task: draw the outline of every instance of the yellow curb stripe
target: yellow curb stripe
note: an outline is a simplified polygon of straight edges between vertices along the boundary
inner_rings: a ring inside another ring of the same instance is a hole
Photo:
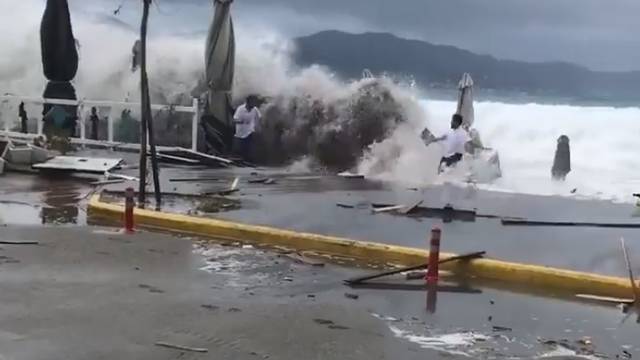
[[[280,229],[263,226],[252,225],[223,220],[197,217],[135,208],[135,221],[138,226],[228,240],[246,241],[290,248],[300,251],[309,251],[358,259],[364,261],[390,263],[409,266],[425,262],[428,257],[428,251],[423,249],[404,247]],[[577,294],[582,293],[615,297],[632,297],[632,289],[627,279],[535,265],[508,262],[486,258],[464,263],[456,262],[444,264],[442,268],[453,272],[486,279],[495,280],[541,288],[547,288],[551,291]],[[123,218],[124,206],[100,201],[100,195],[94,195],[89,202],[90,215],[117,221]],[[442,259],[455,255],[448,253],[441,253]]]

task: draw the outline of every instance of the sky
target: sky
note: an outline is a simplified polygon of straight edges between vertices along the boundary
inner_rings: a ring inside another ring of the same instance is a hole
[[[290,38],[329,29],[334,29],[352,32],[389,32],[403,37],[423,40],[438,44],[452,45],[478,53],[492,55],[499,58],[529,61],[564,61],[579,64],[595,70],[623,71],[628,70],[640,70],[640,1],[636,0],[234,0],[234,18],[239,27],[270,28]],[[156,11],[161,11],[170,23],[166,26],[176,31],[189,32],[205,31],[210,13],[202,10],[211,7],[212,0],[155,0],[158,4]],[[111,0],[115,3],[130,2],[135,0]]]
[[[262,20],[269,21],[270,16],[282,31],[296,34],[313,32],[326,28],[334,28],[352,31],[382,31],[442,44],[458,46],[472,51],[510,59],[534,61],[558,60],[578,63],[595,69],[618,70],[640,69],[640,1],[636,0],[236,0],[236,6],[258,12],[268,6],[273,10],[265,12]],[[297,15],[301,18],[311,18],[316,21],[297,21]]]

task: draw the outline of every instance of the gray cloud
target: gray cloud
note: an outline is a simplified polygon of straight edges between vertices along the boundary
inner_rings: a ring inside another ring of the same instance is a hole
[[[387,0],[236,0],[236,17],[263,15],[261,21],[268,22],[285,32],[300,34],[322,30],[323,26],[353,31],[385,31],[437,43],[453,45],[503,58],[536,61],[558,60],[579,63],[592,68],[614,70],[640,69],[640,20],[640,2],[631,0]],[[291,13],[316,19],[305,27],[295,22],[296,18]]]
[[[275,29],[287,36],[293,37],[328,29],[338,29],[352,32],[381,31],[441,44],[448,44],[501,58],[531,61],[565,61],[577,63],[594,69],[615,70],[640,70],[640,20],[640,1],[634,0],[234,0],[234,16],[239,26],[257,24]],[[210,12],[202,9],[211,8],[212,0],[158,0],[161,9],[173,16],[166,16],[172,27],[185,31],[189,27],[200,27],[196,30],[206,29]],[[189,22],[184,22],[183,14],[189,14]]]

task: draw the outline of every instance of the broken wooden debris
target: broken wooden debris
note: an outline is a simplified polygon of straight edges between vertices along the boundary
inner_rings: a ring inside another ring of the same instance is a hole
[[[121,179],[113,179],[111,180],[106,180],[94,181],[90,183],[90,185],[97,186],[107,185],[114,184],[124,183],[127,180]]]
[[[397,274],[401,273],[406,272],[424,269],[428,268],[428,264],[423,264],[402,268],[364,276],[346,280],[343,282],[348,285],[349,285],[362,283],[366,281]],[[455,256],[440,260],[438,264],[442,264],[455,261],[466,261],[483,257],[486,253],[486,251],[481,251]]]
[[[129,181],[140,181],[140,179],[136,177],[122,174],[112,173],[108,171],[104,172],[104,175],[107,180],[112,178],[115,179],[123,179]]]
[[[226,167],[234,164],[234,161],[229,159],[217,156],[207,154],[189,149],[179,147],[175,148],[164,149],[160,150],[163,155],[169,155],[198,161],[198,163],[202,164],[220,166]]]
[[[372,211],[374,214],[390,212],[394,212],[402,209],[406,206],[404,205],[393,205],[393,206],[374,208]]]
[[[640,223],[610,223],[588,222],[572,222],[568,221],[564,222],[560,221],[536,221],[524,219],[502,218],[501,221],[502,225],[507,226],[554,226],[561,227],[589,227],[612,228],[640,228]]]
[[[512,330],[512,328],[500,326],[493,326],[492,329],[493,332],[511,332]]]
[[[200,161],[188,158],[172,155],[162,153],[158,153],[157,155],[160,160],[163,160],[167,162],[176,163],[180,163],[190,165],[198,165],[202,163]]]
[[[628,314],[622,319],[621,324],[625,322],[631,314],[632,307],[639,315],[636,322],[640,323],[640,295],[638,287],[636,283],[631,264],[626,247],[624,238],[620,238],[620,242],[625,262],[633,295],[632,299],[614,297],[600,296],[589,294],[576,294],[575,296],[581,299],[613,304],[619,304],[623,305],[623,313]]]
[[[413,271],[406,274],[406,280],[416,280],[425,279],[426,275],[426,271]]]
[[[240,178],[238,177],[236,177],[233,181],[229,189],[217,192],[218,195],[224,196],[229,195],[238,191],[239,191],[238,185],[239,183]]]
[[[340,177],[348,179],[364,179],[365,177],[365,175],[360,174],[356,174],[348,172],[344,172],[337,174]]]
[[[121,159],[100,158],[84,157],[61,156],[57,156],[42,163],[33,164],[31,168],[39,170],[64,171],[94,173],[103,173],[117,167],[123,160]]]
[[[275,182],[275,180],[271,178],[258,178],[256,179],[252,179],[248,180],[248,183],[253,184],[266,184],[264,185],[274,184]]]
[[[38,245],[39,243],[40,242],[34,241],[0,241],[0,245]]]
[[[168,180],[171,182],[197,182],[204,181],[218,181],[222,180],[220,178],[208,177],[203,177],[199,178],[173,178]]]
[[[351,288],[359,289],[382,290],[413,291],[421,291],[430,290],[431,286],[423,282],[419,284],[411,283],[378,282],[362,282],[364,283],[348,284]],[[468,285],[438,284],[436,290],[440,293],[450,293],[473,294],[481,294],[482,290],[469,287]]]
[[[398,213],[404,215],[406,215],[412,212],[424,202],[424,200],[418,200],[402,209],[398,210]]]
[[[336,206],[342,208],[352,209],[355,208],[355,205],[351,205],[347,204],[337,203]]]
[[[346,293],[344,294],[346,298],[350,299],[355,300],[359,299],[359,295],[350,293]]]
[[[624,238],[620,239],[621,246],[625,260],[625,262],[631,286],[633,292],[633,296],[634,302],[638,302],[640,299],[640,295],[638,291],[638,288],[636,284],[629,256],[627,250]]]
[[[186,346],[164,342],[156,342],[155,345],[157,346],[169,348],[179,350],[194,352],[204,353],[208,352],[208,349],[204,348],[198,348]]]
[[[317,267],[321,267],[325,266],[325,263],[320,261],[315,260],[300,254],[296,253],[290,253],[288,254],[283,254],[283,257],[284,256],[294,261],[294,262],[306,265]]]
[[[418,204],[410,208],[412,206],[405,206],[400,209],[393,208],[399,205],[375,203],[371,205],[374,209],[384,209],[388,208],[396,214],[416,217],[435,218],[439,218],[446,222],[449,222],[454,220],[472,222],[477,218],[500,218],[499,216],[491,215],[477,214],[475,210],[468,210],[456,209],[450,206],[446,206],[442,208],[426,207],[422,207]]]
[[[576,294],[575,297],[582,299],[589,300],[606,303],[619,304],[629,304],[627,305],[633,304],[634,300],[633,299],[623,298],[611,297],[594,295],[590,294]]]

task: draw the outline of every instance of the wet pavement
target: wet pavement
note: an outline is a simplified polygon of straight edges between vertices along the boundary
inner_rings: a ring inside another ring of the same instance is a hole
[[[242,247],[194,246],[191,241],[146,232],[130,237],[86,226],[85,204],[93,189],[90,178],[47,178],[24,174],[8,174],[0,178],[0,221],[9,225],[0,228],[0,240],[39,240],[40,246],[0,245],[0,358],[50,358],[53,353],[68,358],[219,358],[322,358],[326,359],[447,358],[534,358],[592,353],[591,358],[625,358],[625,351],[639,357],[637,338],[640,334],[634,316],[623,324],[621,309],[571,301],[548,294],[532,294],[528,288],[504,290],[500,284],[472,283],[465,286],[480,290],[481,294],[439,293],[436,314],[425,312],[426,291],[347,289],[341,281],[367,271],[330,265],[320,268],[295,263],[270,251]],[[440,219],[402,217],[386,214],[371,214],[369,203],[407,203],[422,199],[427,206],[438,207],[450,202],[457,208],[477,208],[477,213],[551,219],[633,222],[634,205],[566,198],[541,197],[435,187],[419,190],[364,180],[260,169],[219,170],[172,167],[163,169],[163,189],[168,192],[190,194],[225,190],[236,176],[241,176],[240,191],[230,197],[239,200],[243,208],[209,215],[247,222],[410,246],[426,246],[426,235],[433,224],[444,228],[443,251],[460,252],[486,250],[493,257],[624,276],[625,270],[617,239],[625,235],[636,266],[640,265],[640,245],[634,240],[634,230],[588,228],[504,227],[495,219],[478,219],[474,222],[443,223]],[[209,355],[177,351],[154,346],[156,340],[209,349]],[[175,196],[165,203],[165,209],[188,213],[195,203]],[[265,176],[276,180],[275,184],[250,184],[247,180]],[[216,178],[200,182],[176,182],[169,179],[195,177]],[[104,187],[117,191],[133,184],[125,183]],[[336,207],[336,203],[355,205],[352,209]],[[359,295],[357,301],[344,296],[346,292]],[[137,170],[123,171],[135,175]]]
[[[365,270],[343,268],[327,264],[323,267],[300,264],[278,254],[241,246],[202,245],[189,240],[151,233],[123,235],[108,229],[89,227],[9,227],[2,230],[1,240],[39,241],[39,245],[1,245],[0,257],[0,358],[48,359],[53,358],[85,359],[106,358],[166,359],[184,358],[261,359],[425,359],[476,358],[523,359],[582,354],[591,358],[616,358],[626,351],[635,356],[640,354],[637,342],[640,331],[633,318],[621,325],[622,314],[617,308],[581,305],[563,300],[527,296],[509,292],[486,289],[472,283],[466,285],[481,290],[478,294],[439,293],[436,314],[425,311],[425,291],[349,289],[340,283],[343,279],[362,274]],[[157,347],[156,341],[209,350],[204,354]]]
[[[497,218],[477,218],[472,221],[454,221],[446,224],[439,218],[417,218],[371,213],[371,203],[404,204],[424,200],[423,206],[442,207],[448,203],[459,209],[476,209],[477,214],[528,218],[534,220],[609,222],[640,224],[640,219],[633,216],[638,211],[635,205],[567,197],[536,196],[482,191],[469,186],[458,188],[451,186],[437,186],[421,189],[411,189],[391,184],[359,179],[346,179],[333,176],[287,173],[266,169],[256,170],[248,169],[222,170],[164,169],[162,189],[167,192],[189,194],[214,192],[228,188],[235,177],[240,176],[240,191],[229,197],[241,201],[240,210],[224,211],[210,216],[250,223],[377,242],[416,247],[426,247],[429,230],[436,225],[443,229],[442,251],[460,253],[485,250],[490,257],[519,262],[531,263],[618,276],[627,276],[619,243],[621,237],[626,238],[636,272],[640,272],[640,243],[637,236],[638,229],[620,229],[585,227],[503,226]],[[165,210],[192,214],[193,202],[185,200],[181,202],[174,197],[165,204]],[[270,185],[249,183],[249,179],[272,177],[276,182]],[[169,179],[207,177],[201,182],[176,182]],[[113,190],[123,190],[128,184],[106,186]],[[340,208],[336,204],[354,205],[354,208]]]

